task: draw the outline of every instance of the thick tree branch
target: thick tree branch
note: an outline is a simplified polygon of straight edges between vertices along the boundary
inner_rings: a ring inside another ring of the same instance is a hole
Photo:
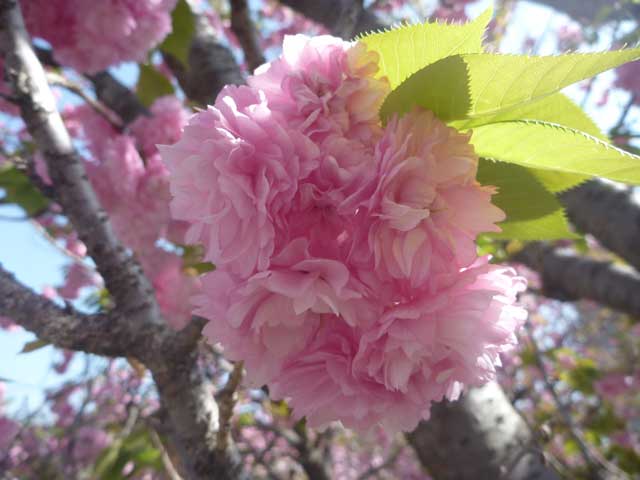
[[[196,27],[188,57],[189,65],[185,66],[176,58],[168,54],[164,55],[165,60],[173,72],[185,93],[189,99],[201,105],[212,105],[215,101],[217,94],[225,85],[232,84],[240,85],[244,83],[244,78],[230,50],[225,46],[218,42],[215,31],[206,17],[199,15],[196,19]]]
[[[423,422],[407,437],[421,462],[437,480],[475,480],[479,479],[532,480],[559,480],[558,474],[545,463],[542,453],[536,449],[533,436],[525,422],[515,410],[498,385],[493,382],[468,392],[458,402],[443,402],[432,406],[432,418],[427,422]]]
[[[24,286],[0,265],[0,315],[7,316],[26,329],[36,334],[38,338],[61,348],[83,351],[89,353],[110,356],[123,356],[131,347],[131,337],[128,332],[117,328],[118,324],[115,320],[107,315],[85,315],[75,311],[70,306],[62,308],[43,296],[36,293]]]
[[[246,63],[251,73],[259,66],[266,62],[259,44],[258,36],[253,22],[250,16],[247,0],[230,0],[231,14],[231,28],[242,47],[245,57]]]
[[[629,267],[614,265],[609,262],[599,261],[578,255],[570,249],[555,247],[541,243],[531,243],[513,257],[514,261],[519,262],[538,272],[541,276],[544,295],[565,301],[569,301],[581,299],[589,299],[613,308],[640,317],[640,274]]]
[[[377,30],[386,27],[378,19],[375,14],[364,8],[362,0],[280,0],[281,3],[328,28],[335,35],[347,39],[354,38],[357,34],[369,31]]]
[[[224,452],[216,448],[217,434],[219,427],[219,413],[211,383],[199,368],[197,351],[176,349],[176,344],[168,341],[161,357],[157,355],[147,361],[160,395],[162,405],[168,414],[170,423],[167,429],[171,440],[182,460],[181,475],[187,480],[207,480],[211,479],[230,480],[244,478],[241,462],[236,449],[231,444]]]
[[[570,221],[582,232],[591,234],[604,246],[621,257],[640,272],[640,205],[633,197],[633,191],[630,187],[597,180],[593,180],[560,195],[562,202],[566,208]]]

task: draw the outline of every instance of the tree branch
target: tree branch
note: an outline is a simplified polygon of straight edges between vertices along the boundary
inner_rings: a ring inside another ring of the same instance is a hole
[[[97,97],[112,110],[119,115],[125,125],[130,123],[136,118],[141,115],[149,115],[148,109],[144,106],[133,92],[107,72],[100,72],[96,74],[88,76],[94,87]]]
[[[538,272],[541,276],[543,287],[543,295],[565,301],[571,301],[581,299],[589,299],[613,308],[636,316],[640,315],[640,274],[628,267],[614,265],[609,262],[599,261],[586,257],[579,256],[570,249],[556,247],[536,242],[528,245],[513,257],[514,261],[521,263]]]
[[[132,346],[132,339],[130,333],[119,328],[119,323],[114,318],[108,315],[86,315],[75,311],[69,306],[62,308],[43,296],[32,291],[17,281],[11,273],[3,269],[0,264],[0,315],[9,317],[21,326],[37,335],[37,337],[58,347],[106,356],[123,356]]]
[[[375,14],[364,8],[362,0],[280,0],[281,3],[328,28],[335,35],[347,39],[355,37],[359,33],[381,29],[385,27],[378,19]]]
[[[416,430],[406,436],[415,450],[421,462],[436,479],[443,480],[506,479],[511,480],[559,480],[557,473],[545,464],[542,453],[536,450],[533,436],[525,423],[496,383],[490,383],[482,387],[473,389],[456,402],[441,402],[432,406],[432,418],[427,422],[421,422]]]
[[[245,57],[246,63],[251,73],[259,66],[265,63],[265,58],[259,45],[258,36],[253,22],[250,16],[247,0],[230,0],[231,14],[231,28],[242,47]]]
[[[206,17],[202,16],[196,16],[196,26],[188,57],[188,66],[184,65],[176,58],[169,54],[164,54],[165,61],[176,77],[180,85],[189,99],[201,105],[212,105],[215,101],[217,94],[225,85],[232,84],[240,85],[245,83],[243,76],[230,50],[218,42],[215,31]]]
[[[633,197],[633,191],[630,187],[597,180],[593,180],[563,193],[561,199],[567,211],[569,219],[580,231],[591,234],[604,246],[624,259],[638,271],[640,271],[640,205]]]

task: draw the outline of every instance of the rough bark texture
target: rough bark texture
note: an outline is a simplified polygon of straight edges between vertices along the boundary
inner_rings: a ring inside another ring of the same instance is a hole
[[[624,259],[638,271],[640,271],[640,204],[633,198],[633,189],[627,186],[597,180],[593,180],[562,194],[561,199],[566,208],[571,223],[584,233],[589,233],[596,237],[601,244]]]
[[[547,296],[565,301],[571,301],[581,299],[589,299],[633,315],[640,316],[640,274],[628,267],[611,264],[610,262],[600,261],[578,255],[570,249],[564,248],[558,248],[542,243],[531,243],[515,255],[514,260],[520,262],[541,274],[543,294]]]
[[[218,42],[215,31],[206,17],[200,16],[196,20],[196,28],[188,56],[188,66],[183,65],[179,60],[168,54],[164,55],[166,62],[176,76],[180,85],[189,99],[202,105],[212,105],[215,101],[218,92],[226,85],[231,84],[240,85],[244,83],[244,78],[230,50]]]
[[[296,11],[328,28],[335,35],[347,39],[354,38],[357,34],[369,31],[379,30],[385,27],[374,14],[363,7],[363,1],[354,0],[326,0],[322,1],[314,0],[281,0],[281,3],[290,7]]]
[[[42,340],[64,348],[83,351],[100,355],[115,356],[123,356],[131,345],[129,333],[112,329],[114,324],[113,319],[106,315],[85,315],[75,311],[70,306],[62,308],[43,296],[36,293],[20,284],[11,273],[6,271],[0,266],[0,312],[34,333]]]
[[[457,402],[443,402],[432,407],[432,418],[427,422],[422,422],[415,431],[407,435],[421,462],[437,480],[448,480],[508,479],[513,480],[560,480],[556,472],[544,463],[544,457],[536,447],[531,433],[525,423],[497,384],[491,383],[479,388],[473,389]]]

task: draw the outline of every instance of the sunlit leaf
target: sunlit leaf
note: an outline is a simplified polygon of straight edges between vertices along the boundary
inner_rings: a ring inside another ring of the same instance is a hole
[[[140,72],[136,89],[137,94],[143,104],[148,107],[158,98],[165,95],[171,95],[175,93],[171,82],[151,65],[141,64],[140,67]]]
[[[480,126],[474,129],[471,140],[479,156],[517,164],[538,169],[549,170],[587,176],[598,176],[629,183],[640,183],[640,157],[633,155],[585,133],[565,127],[545,122],[513,121]]]
[[[380,67],[379,76],[387,76],[392,89],[396,87],[409,76],[424,67],[450,55],[466,53],[477,53],[482,52],[482,42],[485,29],[492,16],[492,9],[488,9],[473,21],[465,24],[449,24],[437,22],[428,22],[412,25],[405,25],[381,32],[373,33],[360,37],[361,41],[367,45],[368,49],[378,53],[380,57],[379,63]]]
[[[476,119],[483,116],[492,116],[546,97],[569,85],[625,63],[640,58],[640,48],[598,53],[578,53],[555,56],[533,56],[480,53],[449,56],[423,68],[414,74],[388,95],[381,109],[381,116],[384,120],[394,113],[404,114],[417,105],[433,111],[441,120],[448,121],[467,119]]]
[[[562,207],[556,197],[540,184],[531,170],[521,166],[481,159],[477,177],[478,181],[484,185],[492,185],[497,187],[498,193],[492,197],[492,202],[506,213],[507,219],[499,225],[503,232],[489,235],[495,238],[502,238],[526,240],[546,240],[576,237],[569,229]]]
[[[168,35],[160,46],[160,50],[174,56],[184,65],[188,65],[188,54],[195,28],[195,17],[189,5],[186,0],[179,0],[175,8],[172,13],[172,32]]]

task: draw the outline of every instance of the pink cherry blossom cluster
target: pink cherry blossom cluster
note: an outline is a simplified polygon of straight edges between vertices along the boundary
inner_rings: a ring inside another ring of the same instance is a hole
[[[65,65],[86,73],[95,73],[112,65],[125,61],[141,61],[145,59],[149,50],[159,43],[171,30],[171,12],[177,0],[98,0],[94,1],[80,0],[30,0],[21,3],[27,27],[31,35],[42,38],[51,44],[56,60]]]
[[[171,172],[172,212],[176,219],[188,221],[187,243],[201,243],[217,270],[202,277],[203,293],[194,298],[195,313],[210,320],[204,331],[212,342],[221,342],[229,359],[244,360],[251,385],[268,385],[273,398],[288,398],[296,416],[306,416],[311,427],[335,420],[362,431],[381,423],[388,431],[409,430],[429,414],[430,402],[459,396],[463,388],[492,380],[501,354],[517,342],[514,333],[527,314],[513,303],[526,282],[511,269],[492,265],[476,255],[475,238],[480,232],[499,231],[495,224],[505,218],[503,212],[491,204],[492,188],[479,185],[475,179],[478,161],[468,137],[446,126],[430,112],[416,110],[381,127],[378,110],[389,89],[386,80],[377,76],[377,56],[360,43],[350,43],[328,36],[310,38],[300,35],[285,38],[282,57],[259,68],[246,86],[224,88],[213,107],[192,117],[179,142],[160,150]]]
[[[171,173],[172,216],[189,223],[186,243],[200,243],[217,270],[202,276],[202,293],[194,298],[195,313],[210,320],[204,332],[212,342],[221,342],[229,359],[245,362],[249,382],[256,387],[267,383],[273,398],[288,398],[296,417],[306,416],[310,427],[340,419],[346,426],[364,431],[378,424],[390,431],[409,430],[429,414],[431,401],[457,398],[466,386],[480,385],[494,378],[501,354],[517,342],[514,333],[527,314],[514,303],[526,282],[511,269],[494,265],[476,255],[475,238],[481,232],[500,231],[495,225],[505,214],[491,203],[493,188],[479,185],[476,178],[478,159],[466,136],[445,125],[429,111],[415,110],[382,126],[377,112],[389,89],[386,79],[378,77],[378,56],[360,43],[349,43],[329,36],[309,37],[300,35],[285,37],[282,57],[259,68],[244,87],[226,86],[214,105],[191,118],[179,142],[160,151]]]
[[[184,273],[182,260],[177,253],[158,246],[159,239],[181,245],[186,224],[171,219],[169,211],[170,198],[168,172],[160,157],[155,143],[171,144],[177,140],[188,116],[178,98],[168,96],[157,99],[150,107],[150,115],[138,118],[129,128],[128,132],[120,132],[90,107],[85,105],[68,109],[64,115],[67,126],[74,139],[82,144],[88,176],[119,238],[136,256],[153,286],[162,311],[169,324],[178,329],[184,327],[191,317],[189,298],[198,288],[198,278]],[[64,285],[57,289],[57,294],[66,299],[76,299],[82,287],[102,285],[101,278],[82,262],[75,262],[68,268]],[[41,221],[47,230],[55,229],[54,236],[65,238],[65,249],[77,257],[85,257],[86,248],[73,233],[59,232],[54,218],[44,217]],[[36,169],[45,183],[50,183],[45,163],[41,156],[36,156]]]

